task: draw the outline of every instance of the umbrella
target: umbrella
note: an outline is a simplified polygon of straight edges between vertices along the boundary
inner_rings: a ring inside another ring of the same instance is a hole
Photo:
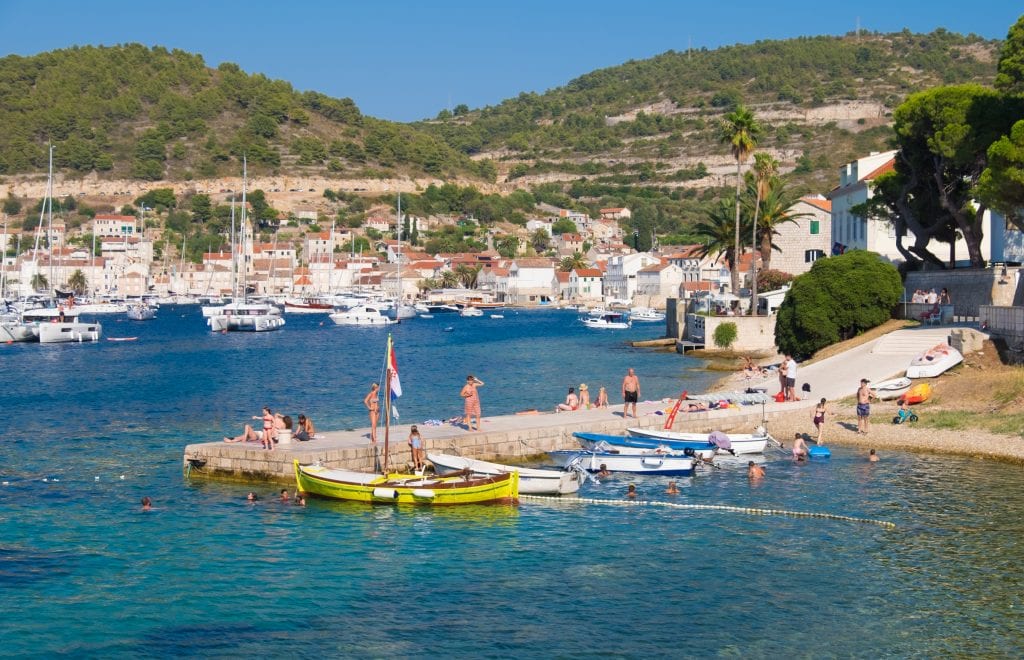
[[[727,435],[724,432],[716,430],[711,432],[708,437],[708,442],[722,449],[726,450],[731,449],[731,442]]]

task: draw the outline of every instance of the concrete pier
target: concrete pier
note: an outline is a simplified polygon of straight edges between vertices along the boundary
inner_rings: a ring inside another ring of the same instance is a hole
[[[575,448],[579,446],[572,436],[572,432],[625,433],[628,427],[662,427],[667,417],[653,413],[672,409],[674,400],[638,404],[639,419],[623,419],[621,404],[602,410],[594,409],[569,412],[484,417],[482,432],[473,432],[449,424],[431,427],[418,424],[426,451],[461,455],[474,458],[512,462],[538,457],[551,450]],[[294,481],[293,459],[305,464],[319,461],[327,466],[366,471],[374,470],[375,448],[369,443],[369,428],[352,431],[337,431],[322,433],[313,441],[277,445],[274,450],[264,450],[256,443],[226,443],[222,441],[191,444],[184,449],[183,470],[190,476],[290,483]],[[707,432],[718,429],[735,432],[751,432],[762,420],[762,405],[678,415],[672,430]],[[412,463],[407,442],[410,424],[402,424],[391,429],[390,440],[392,463],[400,467]],[[764,405],[764,418],[770,420],[800,404],[773,404]],[[379,428],[377,452],[383,452],[383,430]]]

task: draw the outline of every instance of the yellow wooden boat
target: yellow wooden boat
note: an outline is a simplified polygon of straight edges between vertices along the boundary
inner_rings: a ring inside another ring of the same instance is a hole
[[[459,476],[451,477],[430,477],[393,473],[387,475],[352,471],[312,465],[302,465],[296,460],[294,464],[297,488],[302,493],[315,497],[372,503],[427,505],[448,505],[494,503],[516,503],[518,499],[519,473],[515,472],[481,478]]]

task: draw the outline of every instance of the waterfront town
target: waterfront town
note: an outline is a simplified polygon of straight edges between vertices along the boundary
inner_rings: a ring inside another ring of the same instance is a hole
[[[744,250],[737,261],[742,289],[730,292],[729,261],[703,245],[657,245],[644,252],[636,250],[629,208],[602,208],[599,217],[546,205],[523,225],[500,223],[484,231],[488,248],[478,252],[430,253],[407,239],[398,241],[400,228],[419,236],[447,225],[475,226],[474,217],[403,215],[401,226],[392,208],[381,204],[370,208],[360,228],[331,227],[331,195],[318,195],[316,189],[270,189],[265,199],[279,210],[277,220],[255,229],[248,219],[242,228],[241,191],[181,188],[182,200],[205,194],[216,204],[237,204],[241,254],[232,255],[229,238],[204,250],[198,263],[183,258],[182,246],[169,246],[159,212],[141,203],[131,216],[118,212],[97,212],[73,230],[59,214],[29,230],[2,229],[0,243],[5,248],[2,275],[5,296],[23,296],[46,290],[44,283],[92,297],[229,298],[242,270],[250,294],[273,298],[322,296],[350,290],[371,291],[396,300],[430,299],[442,303],[457,288],[473,288],[483,301],[515,306],[616,303],[664,309],[666,300],[677,297],[727,315],[749,308],[751,264],[759,271],[769,267],[789,278],[807,272],[818,258],[852,249],[866,249],[898,264],[900,258],[892,223],[856,214],[853,209],[872,195],[871,181],[894,168],[895,151],[868,154],[841,167],[833,190],[803,197],[786,212],[791,221],[778,225],[769,265],[760,251]],[[1024,261],[1024,238],[996,212],[985,212],[983,256],[991,264]],[[81,194],[79,203],[107,209],[132,202],[122,198]],[[762,291],[760,307],[768,313],[782,301],[780,292]],[[515,237],[514,255],[503,256],[494,246],[496,238]],[[950,260],[968,254],[962,245],[951,246]],[[548,236],[547,241],[530,241],[539,231]],[[453,277],[453,273],[472,272],[470,279]]]

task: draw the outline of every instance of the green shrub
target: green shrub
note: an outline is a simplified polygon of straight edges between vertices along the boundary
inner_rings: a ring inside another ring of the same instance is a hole
[[[776,344],[781,352],[790,353],[799,359],[805,359],[821,348],[855,336],[890,319],[890,312],[902,294],[902,283],[897,269],[874,253],[861,250],[853,250],[842,255],[817,260],[810,271],[796,278],[778,311],[775,335]]]
[[[728,349],[736,340],[738,333],[736,324],[732,322],[726,322],[717,326],[714,332],[713,339],[715,345],[722,349]]]

